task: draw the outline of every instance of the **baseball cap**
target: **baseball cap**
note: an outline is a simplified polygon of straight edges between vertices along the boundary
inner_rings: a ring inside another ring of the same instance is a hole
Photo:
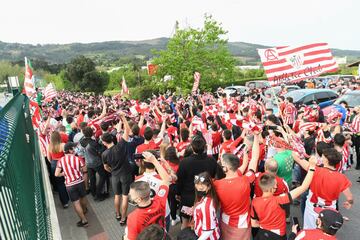
[[[65,144],[64,147],[64,152],[67,153],[71,150],[73,150],[74,146],[75,148],[77,144],[72,142],[69,142]]]
[[[343,224],[343,218],[341,214],[337,211],[335,209],[329,208],[323,208],[317,207],[313,210],[315,210],[315,212],[319,214],[319,217],[322,223],[322,228],[324,232],[331,235],[335,235],[338,230],[340,229]]]

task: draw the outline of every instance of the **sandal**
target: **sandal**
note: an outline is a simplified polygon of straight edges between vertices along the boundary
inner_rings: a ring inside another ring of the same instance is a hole
[[[115,217],[117,221],[120,221],[121,219],[121,215],[114,214],[117,215]]]
[[[127,216],[124,220],[120,220],[120,226],[125,226],[127,221]]]
[[[87,222],[82,222],[82,221],[81,219],[78,223],[77,221],[77,226],[80,227],[87,227],[88,226],[88,222],[86,221]]]

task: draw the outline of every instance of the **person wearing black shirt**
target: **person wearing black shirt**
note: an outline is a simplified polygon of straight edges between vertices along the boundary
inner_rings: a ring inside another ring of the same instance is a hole
[[[191,146],[193,150],[194,154],[186,158],[180,162],[179,168],[177,174],[177,193],[178,199],[180,196],[180,209],[184,208],[190,208],[193,206],[195,198],[194,177],[199,174],[206,171],[214,178],[216,174],[217,168],[217,163],[215,159],[211,157],[208,157],[205,151],[206,149],[206,143],[203,137],[196,135],[191,142]],[[182,229],[187,228],[189,221],[189,216],[183,213],[185,211],[181,211],[182,223]]]
[[[113,136],[109,133],[104,133],[101,138],[102,142],[107,149],[103,152],[102,157],[104,165],[105,170],[111,173],[112,182],[112,186],[115,196],[114,203],[116,214],[116,219],[120,221],[120,225],[125,225],[127,218],[128,198],[128,194],[130,189],[130,185],[133,181],[133,177],[131,173],[131,168],[130,164],[128,160],[128,145],[129,133],[130,129],[124,113],[120,113],[121,120],[124,125],[125,129],[124,133],[120,141],[116,144],[113,143]]]

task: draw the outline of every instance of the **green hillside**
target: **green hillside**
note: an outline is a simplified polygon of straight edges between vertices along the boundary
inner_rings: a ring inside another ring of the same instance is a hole
[[[91,58],[96,62],[110,62],[125,56],[142,56],[146,59],[152,56],[151,51],[153,49],[165,49],[169,38],[160,38],[141,41],[115,41],[92,43],[51,44],[39,45],[0,42],[0,60],[13,61],[17,61],[22,60],[24,56],[34,59],[43,60],[52,63],[64,63],[68,62],[77,55],[83,55]],[[229,49],[233,55],[238,57],[241,62],[248,64],[253,64],[259,61],[256,49],[259,48],[266,48],[267,46],[260,45],[241,42],[228,42]],[[360,51],[333,49],[333,55],[341,57],[347,56],[349,61],[360,59]]]

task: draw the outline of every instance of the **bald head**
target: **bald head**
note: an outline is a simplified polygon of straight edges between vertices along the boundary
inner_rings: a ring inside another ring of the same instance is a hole
[[[276,174],[278,170],[278,165],[276,161],[277,160],[271,159],[270,159],[266,161],[265,164],[265,171],[268,172],[272,173],[276,175]]]

